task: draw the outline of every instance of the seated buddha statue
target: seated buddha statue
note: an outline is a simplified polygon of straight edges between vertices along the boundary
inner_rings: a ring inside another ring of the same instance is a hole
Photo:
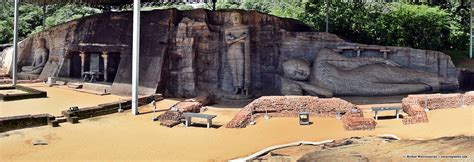
[[[40,74],[42,71],[48,59],[49,50],[45,47],[45,43],[46,43],[45,39],[41,38],[36,42],[36,49],[34,49],[34,58],[32,64],[29,66],[23,66],[21,69],[23,73],[32,74]]]

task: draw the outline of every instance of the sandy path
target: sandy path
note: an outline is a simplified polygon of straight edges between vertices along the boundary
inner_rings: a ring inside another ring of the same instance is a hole
[[[84,107],[91,106],[95,106],[101,103],[113,102],[119,100],[119,96],[113,95],[109,95],[101,96],[92,94],[75,92],[71,90],[54,87],[49,87],[45,84],[41,83],[35,84],[22,84],[22,86],[32,87],[33,88],[48,92],[48,98],[32,99],[21,100],[4,102],[0,101],[0,117],[9,116],[31,114],[35,114],[48,113],[52,115],[60,115],[62,110],[67,110],[69,107],[74,106]]]
[[[386,134],[395,134],[401,138],[416,139],[427,139],[445,136],[464,135],[474,135],[474,107],[469,108],[428,111],[430,122],[421,124],[409,125],[403,125],[400,119],[379,120],[376,129],[371,131],[344,131],[340,121],[332,118],[323,118],[311,117],[314,124],[307,126],[298,126],[298,118],[273,118],[268,120],[260,118],[255,125],[242,129],[229,129],[222,127],[215,129],[207,129],[203,127],[192,127],[186,128],[182,124],[172,128],[160,127],[158,122],[152,122],[153,114],[149,113],[133,117],[129,111],[123,113],[82,120],[80,124],[73,124],[63,123],[59,128],[52,128],[48,126],[18,130],[0,134],[0,159],[7,160],[46,160],[50,161],[73,160],[126,160],[158,160],[175,161],[179,160],[208,161],[222,161],[248,155],[269,146],[293,142],[298,140],[317,141],[332,139],[340,139],[355,136],[360,136]],[[218,114],[214,124],[223,125],[229,121],[238,110],[234,109],[217,109],[210,107],[206,114]],[[167,99],[158,103],[159,109],[167,108],[179,101]],[[48,141],[48,146],[31,146],[31,141],[38,139]],[[140,112],[151,112],[151,107],[140,108]],[[366,117],[372,116],[372,113],[365,112]],[[393,112],[387,112],[387,115],[393,115]],[[368,105],[363,111],[368,111]]]

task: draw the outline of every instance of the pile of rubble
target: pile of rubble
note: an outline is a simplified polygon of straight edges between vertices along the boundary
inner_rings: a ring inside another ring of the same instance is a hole
[[[404,112],[408,114],[408,117],[407,117],[402,120],[403,124],[407,125],[407,124],[426,123],[428,122],[428,118],[426,112],[421,106],[414,104],[409,104],[407,105],[403,105],[402,108]]]
[[[179,102],[171,107],[168,111],[164,113],[157,117],[157,119],[160,123],[160,125],[168,127],[172,127],[180,123],[183,118],[183,114],[184,112],[188,112],[199,113],[201,110],[201,108],[207,105],[212,104],[211,96],[207,94],[206,95],[202,95],[195,98],[189,99]]]
[[[343,126],[345,130],[353,131],[356,130],[373,130],[377,124],[375,120],[371,118],[364,118],[363,114],[361,110],[357,108],[355,108],[353,109],[342,116],[342,120]]]
[[[429,121],[426,112],[428,110],[440,109],[453,108],[458,108],[471,105],[474,105],[474,91],[470,91],[472,92],[467,92],[463,94],[432,94],[414,95],[410,95],[402,100],[402,108],[404,112],[408,114],[408,117],[403,119],[403,123],[406,124],[425,123]]]
[[[246,106],[239,112],[234,117],[226,126],[228,128],[243,128],[251,122],[250,120],[253,115],[254,119],[264,114],[273,117],[289,117],[296,116],[300,112],[308,112],[312,115],[315,115],[323,117],[335,117],[338,113],[343,114],[355,107],[354,105],[344,100],[337,98],[322,99],[317,97],[307,96],[265,96],[257,99],[250,103]]]
[[[229,128],[245,128],[251,121],[251,117],[252,113],[249,109],[243,108],[245,109],[240,110],[229,123],[226,124],[226,127]]]

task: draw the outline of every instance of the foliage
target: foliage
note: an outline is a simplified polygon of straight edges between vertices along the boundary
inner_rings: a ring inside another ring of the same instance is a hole
[[[332,1],[330,5],[330,13],[329,26],[330,32],[338,35],[353,42],[395,46],[407,46],[415,48],[435,50],[460,50],[464,51],[468,49],[469,39],[470,12],[467,3],[463,4],[448,2],[439,4],[422,1],[416,5],[405,3],[365,3]],[[243,0],[238,2],[230,0],[217,0],[216,9],[238,9],[253,10],[278,16],[300,20],[311,26],[317,31],[325,31],[326,6],[323,0],[305,0],[301,1],[287,0],[272,1],[268,0]],[[100,10],[74,5],[55,5],[48,7],[45,25],[46,28],[74,19],[101,12]],[[20,25],[19,32],[20,40],[31,34],[42,30],[42,10],[40,6],[24,4],[20,8]],[[12,42],[13,14],[13,8],[12,3],[0,2],[0,44]],[[208,5],[193,6],[168,4],[154,7],[145,7],[144,10],[174,8],[181,10],[189,10],[195,8],[202,8],[211,9]]]
[[[194,7],[188,4],[164,4],[166,5],[152,6],[146,7],[142,7],[142,11],[152,10],[159,9],[165,9],[176,8],[178,10],[190,10],[194,9]],[[131,5],[130,7],[132,7]]]
[[[68,21],[90,15],[95,14],[100,12],[100,10],[81,6],[77,5],[53,5],[47,7],[47,16],[45,20],[45,29]],[[21,40],[32,34],[43,30],[43,11],[42,6],[40,6],[29,4],[22,4],[19,8],[19,38]],[[14,12],[13,3],[5,2],[0,2],[0,44],[11,43],[13,40],[13,22]]]
[[[293,2],[294,1],[286,3],[279,2],[281,3],[277,3],[273,6],[272,7],[270,12],[268,13],[279,17],[291,18],[296,19],[302,19],[300,18],[304,15],[304,11],[305,3],[297,1]]]
[[[469,24],[463,22],[465,15],[456,15],[445,9],[441,9],[437,6],[417,5],[394,3],[372,3],[368,4],[360,3],[353,3],[333,2],[330,6],[329,32],[339,35],[354,42],[370,44],[376,44],[394,46],[407,46],[415,48],[435,50],[465,50],[468,48],[469,33]],[[313,1],[306,4],[304,13],[301,20],[314,27],[315,30],[321,31],[325,31],[325,4]]]
[[[82,6],[68,4],[68,5],[59,6],[55,6],[55,7],[49,10],[49,13],[47,18],[46,19],[45,24],[46,28],[47,28],[60,24],[64,23],[68,21],[84,17],[86,16],[95,14],[100,13],[100,10],[86,7],[80,7]],[[36,31],[40,31],[42,30],[38,30]],[[39,27],[42,28],[42,26]]]
[[[19,7],[19,12],[21,16],[19,18],[19,28],[18,34],[20,39],[27,37],[35,28],[37,26],[41,25],[42,21],[41,20],[42,10],[36,7],[32,7],[32,5],[23,5]],[[14,12],[12,4],[8,3],[3,3],[0,7],[0,44],[11,42],[13,39],[13,22]]]
[[[424,2],[417,5],[406,3],[369,3],[332,1],[330,5],[329,32],[333,33],[353,42],[394,46],[405,46],[422,49],[439,50],[467,50],[469,41],[469,12],[467,8],[460,7],[458,3],[449,2],[437,4],[431,4]],[[324,0],[294,1],[276,1],[270,2],[263,0],[243,0],[240,2],[222,0],[217,2],[217,9],[236,9],[255,10],[281,17],[291,18],[300,20],[311,26],[317,31],[325,31],[326,5]]]

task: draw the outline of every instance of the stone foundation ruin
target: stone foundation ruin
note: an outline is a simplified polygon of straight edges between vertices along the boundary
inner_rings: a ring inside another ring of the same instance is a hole
[[[47,96],[47,92],[28,87],[17,85],[15,86],[1,86],[0,89],[0,101],[10,101],[26,99],[35,98],[46,98]]]
[[[247,105],[237,113],[234,117],[226,126],[228,128],[243,128],[247,126],[251,121],[259,117],[267,115],[270,117],[297,117],[299,112],[308,112],[312,115],[323,117],[336,117],[337,114],[344,114],[354,108],[356,106],[344,100],[337,98],[329,98],[325,99],[316,97],[308,96],[265,96],[257,99]]]

